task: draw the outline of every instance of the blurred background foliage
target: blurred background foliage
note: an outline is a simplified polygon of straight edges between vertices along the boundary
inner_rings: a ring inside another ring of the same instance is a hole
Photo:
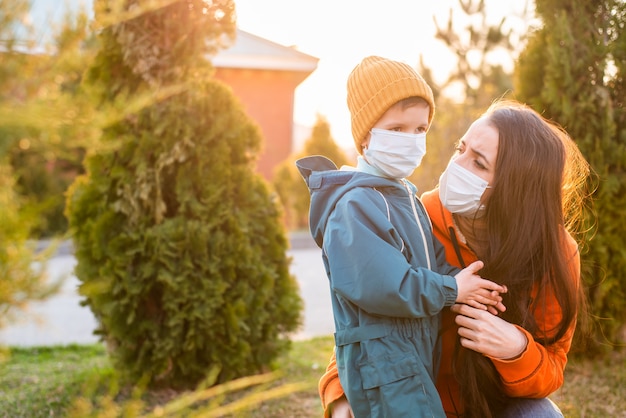
[[[293,154],[274,169],[273,184],[281,203],[285,210],[284,222],[290,230],[304,229],[308,228],[309,191],[295,165],[296,160],[305,156],[316,155],[324,155],[340,167],[350,162],[346,154],[337,144],[331,134],[330,126],[325,118],[321,115],[317,115],[316,122],[312,129],[310,136],[306,139],[302,150]]]

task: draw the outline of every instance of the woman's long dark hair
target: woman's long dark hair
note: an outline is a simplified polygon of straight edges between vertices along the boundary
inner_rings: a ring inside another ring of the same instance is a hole
[[[565,252],[565,230],[574,224],[579,214],[570,205],[580,203],[583,185],[589,172],[589,167],[576,146],[563,130],[541,117],[537,112],[517,102],[502,101],[494,103],[484,115],[499,132],[499,141],[492,192],[486,205],[485,218],[488,242],[483,254],[477,254],[486,265],[480,273],[484,277],[507,286],[509,292],[503,296],[507,311],[501,314],[502,318],[529,331],[536,341],[545,346],[549,345],[562,338],[576,320],[577,312],[584,300],[581,287],[571,277],[568,261],[573,255]],[[500,378],[491,361],[481,354],[461,347],[457,340],[455,374],[459,381],[466,417],[496,417],[507,402]],[[538,321],[534,313],[541,312],[550,298],[556,298],[563,317],[554,329],[545,329],[540,317]]]

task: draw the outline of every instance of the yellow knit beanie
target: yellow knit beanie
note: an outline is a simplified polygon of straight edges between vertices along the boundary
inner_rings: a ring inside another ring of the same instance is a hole
[[[348,78],[347,87],[347,102],[351,117],[351,125],[353,138],[358,152],[362,153],[361,144],[371,128],[392,105],[403,99],[414,96],[421,97],[428,102],[430,109],[428,123],[431,124],[435,109],[433,94],[430,87],[416,70],[404,63],[370,55],[354,68]]]

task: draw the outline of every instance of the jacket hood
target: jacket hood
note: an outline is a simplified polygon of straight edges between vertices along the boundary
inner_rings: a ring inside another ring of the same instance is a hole
[[[354,170],[338,170],[336,165],[329,159],[323,156],[309,156],[297,160],[296,165],[309,189],[311,197],[309,215],[309,225],[310,231],[317,245],[322,249],[324,232],[328,218],[332,212],[337,202],[350,190],[357,187],[388,187],[404,189],[403,184],[399,181],[377,176]]]

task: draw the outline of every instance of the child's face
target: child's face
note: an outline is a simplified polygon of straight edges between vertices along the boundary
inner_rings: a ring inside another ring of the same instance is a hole
[[[396,103],[387,110],[378,121],[374,124],[373,128],[381,129],[405,133],[425,133],[428,129],[429,107],[425,104],[414,104],[407,107],[400,104]],[[363,149],[367,149],[370,139],[371,134],[368,134],[361,145]]]

